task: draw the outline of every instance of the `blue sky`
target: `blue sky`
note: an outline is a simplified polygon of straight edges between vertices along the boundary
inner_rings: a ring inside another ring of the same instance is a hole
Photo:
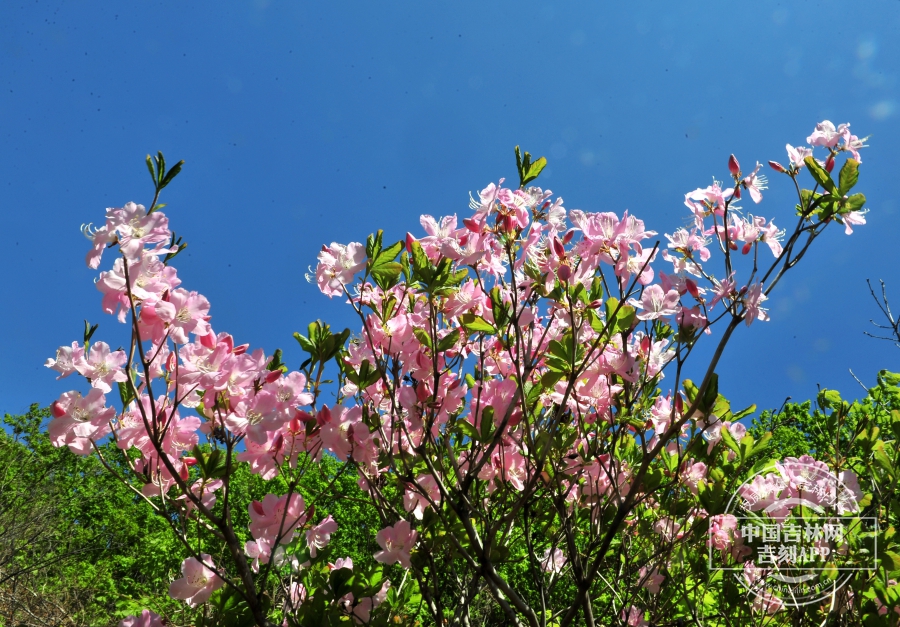
[[[355,327],[344,306],[323,296],[303,278],[323,243],[360,241],[380,227],[393,239],[418,230],[418,214],[467,214],[468,193],[514,171],[514,145],[550,160],[538,183],[562,196],[569,210],[632,212],[662,234],[686,223],[683,193],[727,177],[726,158],[733,151],[745,166],[785,157],[784,143],[802,144],[817,121],[850,122],[856,135],[873,135],[863,155],[860,189],[868,196],[869,224],[847,238],[837,227],[819,240],[800,266],[786,277],[770,302],[772,320],[740,331],[720,364],[721,390],[738,405],[779,406],[785,397],[810,398],[819,384],[856,394],[848,369],[870,384],[879,368],[900,369],[898,348],[863,336],[876,312],[864,279],[886,279],[900,309],[898,202],[893,192],[900,119],[898,85],[900,3],[872,0],[853,13],[844,2],[465,2],[443,3],[284,2],[116,3],[42,1],[0,3],[0,118],[5,286],[0,325],[4,332],[0,377],[0,411],[21,412],[32,402],[47,404],[73,385],[42,366],[59,345],[80,338],[84,318],[100,323],[97,339],[124,344],[124,328],[101,311],[93,273],[83,263],[88,243],[78,232],[84,222],[102,222],[105,207],[151,200],[144,155],[161,149],[170,161],[187,160],[181,177],[163,193],[172,227],[190,243],[176,264],[185,286],[209,297],[214,327],[269,351],[281,346],[294,369],[302,358],[291,334],[316,318]],[[786,227],[794,209],[788,179],[773,176],[758,212]]]

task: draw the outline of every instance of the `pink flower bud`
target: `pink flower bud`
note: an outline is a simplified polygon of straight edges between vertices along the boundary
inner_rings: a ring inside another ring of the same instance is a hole
[[[566,282],[570,279],[571,275],[571,268],[567,265],[561,265],[557,271],[557,275],[560,280]]]
[[[210,333],[199,337],[200,344],[204,347],[210,349],[214,349],[216,345],[216,337],[214,333],[210,332]]]
[[[406,242],[405,243],[407,252],[411,254],[412,252],[412,243],[416,241],[414,237],[411,233],[407,232],[406,238]]]
[[[771,168],[779,172],[783,173],[787,172],[787,170],[784,166],[779,163],[775,161],[774,161],[769,160],[768,163]]]
[[[193,457],[185,457],[181,460],[186,466],[191,467],[197,464],[197,459]]]
[[[464,226],[470,231],[477,234],[481,232],[482,228],[482,224],[478,221],[473,218],[464,218],[463,221]]]
[[[576,231],[577,230],[573,228],[568,230],[565,234],[562,239],[563,244],[569,244],[569,243],[572,239]]]
[[[65,415],[66,411],[64,407],[57,401],[53,403],[51,409],[52,415],[56,418],[60,418]]]
[[[249,342],[248,344],[244,344],[234,347],[233,352],[232,350],[233,355],[237,356],[241,355],[245,353],[249,347]]]
[[[749,253],[752,248],[752,246],[753,242],[746,242],[742,248],[741,252],[745,255]]]
[[[174,372],[176,368],[177,363],[176,358],[176,353],[172,351],[168,356],[166,360],[166,370],[170,372]]]
[[[833,169],[835,164],[835,160],[833,155],[829,156],[824,165],[826,171],[830,173]]]
[[[733,154],[729,156],[728,165],[729,170],[733,177],[738,177],[740,173],[740,166],[737,160]]]
[[[552,241],[552,245],[555,253],[558,257],[565,257],[565,249],[562,242],[558,237],[554,237]]]
[[[733,195],[735,199],[740,199],[741,197],[741,187],[737,186],[734,191]]]
[[[680,394],[676,394],[674,398],[674,402],[676,413],[681,414],[683,411],[683,399]]]
[[[695,298],[699,298],[699,291],[696,282],[689,278],[685,280],[685,285],[688,293]]]
[[[281,369],[268,372],[265,378],[266,383],[272,383],[278,380],[282,376],[282,372]]]
[[[316,416],[316,421],[318,425],[325,425],[331,421],[331,413],[327,405],[323,405],[323,406]]]

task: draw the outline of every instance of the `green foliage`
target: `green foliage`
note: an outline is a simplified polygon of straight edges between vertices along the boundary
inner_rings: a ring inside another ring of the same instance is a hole
[[[177,624],[219,624],[212,611],[190,610],[184,603],[168,598],[167,589],[173,579],[180,577],[181,562],[187,555],[165,518],[103,467],[98,456],[78,457],[65,448],[53,447],[43,427],[50,413],[34,404],[26,415],[4,416],[5,430],[0,430],[0,627],[42,625],[111,625],[148,607]],[[358,569],[373,569],[376,565],[372,556],[379,548],[373,538],[381,525],[357,484],[357,474],[333,457],[324,456],[320,464],[311,464],[298,489],[319,520],[331,514],[340,526],[327,550],[333,558],[350,556]],[[242,541],[250,540],[248,504],[268,493],[285,493],[288,487],[280,477],[267,481],[251,473],[247,464],[239,464],[230,477],[233,524]],[[225,466],[223,456],[205,446],[194,451],[199,467],[210,477],[220,476]],[[104,459],[117,474],[126,475],[121,452],[111,443],[100,447]],[[38,534],[29,542],[10,539]],[[38,615],[40,622],[30,622],[28,612]],[[399,582],[402,575],[394,572],[392,580]],[[31,595],[32,590],[44,590],[41,596]],[[223,598],[222,604],[237,603]]]

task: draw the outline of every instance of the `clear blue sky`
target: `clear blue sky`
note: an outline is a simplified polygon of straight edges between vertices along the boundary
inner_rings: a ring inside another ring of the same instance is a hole
[[[848,238],[837,228],[823,237],[770,301],[772,321],[741,330],[722,361],[722,391],[740,405],[778,406],[787,395],[799,400],[814,395],[817,383],[855,394],[848,368],[869,383],[879,368],[900,369],[900,350],[862,335],[877,312],[868,296],[864,278],[887,279],[900,310],[897,179],[900,100],[898,92],[900,1],[870,0],[853,10],[847,2],[420,2],[321,2],[117,3],[31,0],[0,2],[0,163],[4,232],[0,411],[21,412],[32,402],[47,404],[73,385],[42,366],[59,345],[80,338],[84,317],[101,324],[97,337],[117,346],[125,338],[122,325],[102,313],[93,273],[82,263],[89,243],[78,232],[82,222],[102,222],[105,207],[151,200],[144,154],[162,149],[170,161],[186,159],[184,172],[165,193],[171,224],[191,245],[177,261],[184,288],[200,290],[212,303],[213,326],[257,347],[284,348],[289,365],[298,367],[301,353],[290,335],[317,317],[356,327],[341,304],[323,297],[303,277],[322,243],[360,241],[378,227],[395,239],[418,227],[418,214],[467,214],[468,192],[513,172],[515,144],[551,162],[538,182],[563,197],[569,210],[633,212],[662,234],[685,223],[684,193],[727,176],[726,159],[733,151],[744,165],[784,157],[784,143],[801,144],[820,119],[851,123],[856,135],[873,135],[863,157],[861,188],[869,197],[869,224]],[[787,181],[771,176],[773,184],[758,212],[787,227],[793,203]]]

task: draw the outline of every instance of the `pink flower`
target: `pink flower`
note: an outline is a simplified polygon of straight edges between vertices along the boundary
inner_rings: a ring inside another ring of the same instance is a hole
[[[330,297],[342,295],[344,286],[352,281],[356,273],[360,271],[365,266],[366,258],[366,252],[362,244],[353,242],[345,246],[337,243],[332,243],[330,247],[324,247],[318,256],[319,262],[316,272],[317,283],[322,293]]]
[[[188,344],[188,333],[194,333],[199,336],[206,336],[211,331],[207,322],[210,305],[207,299],[195,291],[189,292],[179,287],[169,293],[167,299],[156,303],[154,308],[157,316],[161,321],[167,324],[170,338],[178,344]]]
[[[646,588],[651,594],[655,595],[659,593],[660,585],[665,581],[666,577],[659,573],[658,567],[654,566],[652,570],[646,565],[640,569],[638,574],[641,587]]]
[[[171,234],[168,228],[168,219],[161,211],[148,214],[144,206],[129,201],[120,209],[108,209],[106,229],[111,233],[118,233],[119,247],[124,256],[129,259],[138,259],[145,244],[161,244],[169,240]]]
[[[91,385],[105,393],[110,393],[112,389],[111,382],[127,382],[127,376],[122,369],[128,357],[122,349],[111,353],[109,347],[105,342],[96,342],[90,349],[87,359],[83,359],[75,365],[79,373],[91,380]]]
[[[211,558],[208,554],[201,554],[202,562],[193,557],[186,558],[182,565],[183,578],[174,581],[170,584],[169,593],[170,597],[186,601],[191,608],[206,602],[214,591],[224,585],[224,581],[211,569],[215,567]]]
[[[62,346],[58,348],[55,359],[50,357],[45,363],[45,367],[55,370],[61,374],[57,380],[67,377],[73,373],[77,372],[77,366],[84,360],[84,350],[78,342],[72,342],[71,347],[66,346]]]
[[[118,623],[118,627],[165,627],[161,617],[148,609],[144,609],[139,616],[129,616],[125,618]]]
[[[385,528],[378,532],[376,536],[376,541],[383,550],[374,554],[374,559],[379,562],[388,565],[399,563],[405,568],[411,568],[410,557],[410,552],[417,542],[417,532],[411,529],[409,521],[401,520],[393,526]]]
[[[746,293],[743,300],[746,310],[744,320],[748,328],[754,320],[768,321],[769,317],[766,309],[760,308],[761,303],[769,298],[763,292],[763,288],[761,283],[756,283],[749,288]]]
[[[840,124],[836,129],[832,122],[826,120],[817,124],[815,130],[807,139],[807,143],[812,146],[821,146],[831,148],[835,147],[842,137],[845,131],[849,131],[849,124]]]
[[[338,525],[331,515],[330,515],[306,532],[306,541],[309,548],[311,557],[314,558],[317,556],[317,551],[326,547],[330,541],[331,534],[338,530]]]
[[[738,522],[735,516],[730,514],[710,516],[709,523],[709,537],[707,541],[708,546],[720,550],[730,550],[734,544],[740,543],[740,535],[737,529]]]
[[[865,214],[868,210],[859,210],[840,215],[845,227],[845,234],[849,235],[853,233],[852,226],[855,225],[861,225],[866,224]]]
[[[421,475],[416,478],[415,485],[409,485],[406,490],[404,496],[404,508],[407,512],[411,512],[418,520],[422,520],[424,511],[431,507],[431,501],[440,505],[441,499],[441,494],[437,483],[434,477],[430,475]]]
[[[761,189],[767,189],[767,178],[763,175],[759,175],[758,173],[763,164],[757,163],[756,167],[752,173],[751,173],[741,181],[741,186],[748,190],[753,201],[758,204],[762,199]]]
[[[66,445],[76,454],[85,455],[91,453],[91,440],[97,440],[110,432],[109,422],[116,414],[116,409],[105,406],[105,397],[100,389],[94,388],[85,397],[76,391],[65,392],[51,407],[53,418],[48,426],[48,434],[55,447]]]
[[[628,627],[646,627],[650,624],[644,619],[644,612],[638,608],[632,605],[627,612],[623,608],[622,613],[622,619],[625,620]]]
[[[563,568],[567,561],[565,554],[558,548],[550,548],[548,547],[540,561],[542,571],[557,574],[562,571]]]
[[[812,149],[804,147],[794,147],[789,144],[786,144],[786,149],[788,154],[791,167],[797,170],[805,167],[805,158],[812,155]]]
[[[672,315],[677,312],[677,306],[680,299],[679,293],[674,290],[664,291],[659,285],[653,284],[644,289],[640,303],[632,298],[628,302],[633,306],[642,308],[643,312],[637,314],[637,318],[641,320],[654,320],[663,317]]]
[[[694,494],[698,494],[698,487],[700,480],[705,478],[707,471],[707,465],[702,462],[690,463],[692,462],[686,462],[683,466],[684,472],[683,479],[689,490]]]
[[[258,539],[265,538],[274,543],[277,536],[281,544],[287,544],[291,542],[295,530],[303,520],[305,513],[305,504],[301,495],[295,493],[290,496],[290,503],[288,503],[288,496],[277,497],[272,494],[267,494],[262,501],[252,501],[249,507],[250,521],[249,529],[254,538]]]
[[[258,444],[264,444],[267,439],[267,432],[276,430],[281,424],[277,421],[279,415],[276,398],[272,393],[262,390],[252,397],[242,399],[234,405],[234,411],[226,417],[226,424],[231,431],[237,434],[246,434],[247,438]]]

